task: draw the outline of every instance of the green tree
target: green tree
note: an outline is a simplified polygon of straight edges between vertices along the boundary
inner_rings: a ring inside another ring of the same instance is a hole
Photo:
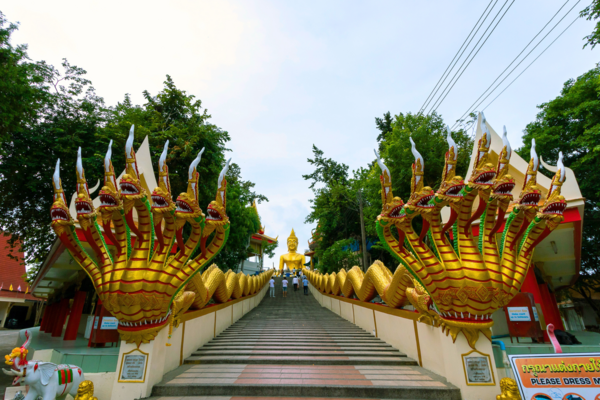
[[[144,105],[134,105],[128,95],[114,107],[107,107],[86,78],[86,71],[63,61],[61,70],[42,62],[30,63],[24,45],[14,47],[10,45],[10,36],[16,28],[0,14],[0,161],[0,229],[11,237],[9,242],[14,250],[18,245],[25,253],[25,262],[34,267],[27,276],[32,277],[56,238],[51,229],[49,212],[52,202],[52,176],[57,158],[61,159],[63,187],[70,193],[74,191],[76,178],[74,170],[77,148],[81,146],[86,175],[91,186],[103,178],[103,161],[109,142],[113,140],[113,162],[117,171],[125,166],[124,145],[131,125],[135,124],[135,147],[139,146],[144,138],[148,137],[153,165],[156,166],[166,140],[170,140],[168,161],[173,197],[186,190],[188,167],[201,148],[205,148],[198,170],[200,174],[199,191],[199,204],[204,208],[215,198],[218,176],[225,163],[226,144],[230,139],[229,133],[209,122],[211,117],[198,99],[178,88],[168,75],[162,91],[154,95],[144,91]],[[227,211],[232,227],[228,242],[215,261],[221,268],[234,268],[246,255],[246,244],[250,235],[258,231],[261,222],[248,206],[252,200],[267,201],[266,197],[255,192],[254,183],[242,179],[239,166],[233,162],[228,173]]]
[[[600,17],[600,0],[593,0],[592,3],[580,12],[580,16],[584,17],[588,20],[598,20]],[[584,37],[585,43],[583,47],[590,45],[592,49],[600,42],[600,21],[598,21],[595,26],[591,34]]]
[[[599,316],[600,310],[591,299],[591,294],[600,290],[600,216],[600,143],[600,65],[577,78],[568,80],[564,85],[560,95],[554,99],[537,107],[541,110],[534,122],[527,125],[523,139],[525,145],[516,151],[527,160],[529,153],[532,139],[536,139],[536,150],[544,159],[552,164],[556,163],[559,151],[563,152],[565,166],[572,169],[578,181],[580,189],[585,200],[585,209],[583,221],[583,233],[580,277],[572,288],[586,298]]]
[[[307,161],[314,167],[314,172],[303,177],[309,181],[314,197],[311,201],[311,212],[305,221],[317,224],[316,234],[318,238],[315,251],[318,262],[317,267],[324,271],[331,272],[338,270],[341,265],[353,266],[347,251],[349,241],[361,241],[360,219],[357,201],[362,201],[367,241],[377,240],[375,222],[382,209],[380,179],[380,171],[374,159],[369,165],[348,173],[348,166],[325,157],[323,152],[313,145],[313,157]],[[394,195],[402,197],[406,201],[410,195],[411,165],[415,161],[410,149],[409,137],[413,138],[419,151],[423,155],[425,162],[424,183],[435,189],[439,187],[444,166],[444,156],[448,148],[446,140],[446,127],[440,115],[434,114],[428,116],[402,113],[393,117],[388,112],[381,118],[376,118],[376,125],[381,132],[377,137],[382,158],[391,171]],[[458,148],[458,171],[466,175],[473,143],[473,140],[463,129],[452,133]],[[375,245],[370,249],[371,259],[380,259],[385,265],[394,270],[397,264],[385,248]]]
[[[18,29],[18,25],[7,21],[4,14],[0,11],[0,78],[0,135],[0,144],[10,138],[11,132],[21,132],[25,130],[39,118],[39,114],[48,99],[47,82],[45,78],[48,72],[46,63],[32,63],[27,54],[27,45],[21,45],[13,46],[10,42],[11,35]]]

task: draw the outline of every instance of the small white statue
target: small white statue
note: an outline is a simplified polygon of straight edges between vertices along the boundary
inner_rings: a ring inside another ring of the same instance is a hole
[[[23,400],[37,400],[39,396],[44,400],[64,400],[68,394],[76,396],[79,385],[84,379],[84,375],[80,367],[72,365],[58,365],[50,362],[32,361],[27,361],[26,357],[28,352],[27,348],[30,343],[30,332],[25,330],[26,342],[19,348],[14,348],[10,355],[5,356],[5,363],[13,367],[9,370],[3,369],[5,375],[14,376],[13,385],[21,384],[29,386],[29,391]]]

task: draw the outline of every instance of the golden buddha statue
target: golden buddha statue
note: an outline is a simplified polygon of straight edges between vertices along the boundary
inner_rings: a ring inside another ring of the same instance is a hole
[[[287,240],[288,253],[283,255],[280,257],[279,272],[280,275],[284,275],[283,274],[284,265],[286,265],[290,271],[294,270],[299,271],[302,269],[305,263],[305,256],[296,252],[298,245],[298,239],[295,234],[293,228],[291,233]]]

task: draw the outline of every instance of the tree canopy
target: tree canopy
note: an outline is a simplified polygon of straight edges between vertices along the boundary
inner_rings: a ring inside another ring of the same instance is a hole
[[[9,23],[0,15],[0,187],[0,229],[11,237],[9,241],[13,249],[19,246],[25,253],[25,262],[31,266],[39,265],[46,255],[55,238],[50,226],[49,210],[52,203],[52,176],[56,159],[61,158],[63,186],[69,195],[76,188],[75,164],[77,149],[81,145],[83,162],[90,187],[103,178],[102,164],[109,142],[113,140],[113,163],[118,172],[125,166],[124,146],[131,124],[135,125],[135,149],[148,136],[153,165],[156,166],[166,140],[170,142],[167,160],[173,197],[186,190],[188,167],[200,149],[205,148],[198,170],[200,174],[199,187],[199,203],[203,209],[216,197],[218,175],[225,163],[226,144],[230,141],[229,133],[210,122],[210,116],[198,98],[176,87],[171,77],[167,75],[163,89],[157,94],[143,93],[145,104],[134,105],[129,95],[114,106],[107,106],[86,77],[86,70],[70,65],[65,59],[60,70],[43,62],[32,63],[29,59],[24,45],[14,47],[10,43],[10,36],[18,26]],[[254,182],[243,180],[239,165],[232,163],[228,172],[227,211],[232,227],[227,244],[214,261],[222,268],[236,268],[247,255],[246,249],[248,238],[260,229],[260,221],[249,205],[253,200],[268,201],[266,197],[254,191]],[[36,272],[34,267],[29,276]]]

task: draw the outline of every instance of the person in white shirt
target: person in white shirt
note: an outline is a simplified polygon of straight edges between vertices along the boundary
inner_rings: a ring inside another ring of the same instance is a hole
[[[299,277],[295,276],[294,275],[293,280],[294,291],[297,291],[298,289],[298,278]]]
[[[270,288],[270,297],[275,297],[275,281],[273,277],[272,277],[269,282]]]
[[[287,296],[287,291],[288,281],[286,277],[284,277],[282,281],[283,295],[284,298],[288,297]]]

